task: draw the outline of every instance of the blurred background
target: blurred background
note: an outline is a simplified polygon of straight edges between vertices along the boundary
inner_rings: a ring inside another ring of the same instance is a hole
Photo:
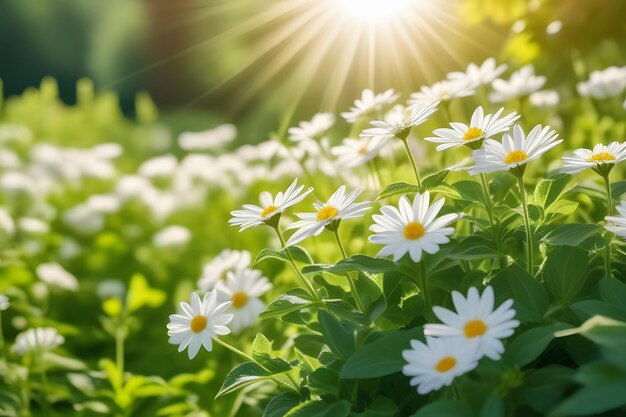
[[[20,94],[29,87],[39,85],[43,76],[52,76],[58,81],[60,97],[70,105],[76,100],[76,81],[84,76],[93,80],[96,88],[117,91],[123,111],[132,117],[136,92],[146,90],[162,111],[164,122],[191,130],[211,127],[216,119],[242,125],[240,141],[257,142],[278,125],[282,114],[292,108],[298,121],[317,111],[340,111],[348,108],[352,100],[366,87],[380,91],[392,87],[406,93],[444,78],[448,71],[465,68],[468,62],[481,62],[489,55],[518,65],[534,61],[550,61],[551,79],[573,76],[572,61],[578,55],[593,56],[598,69],[621,61],[626,30],[626,2],[613,0],[436,0],[407,1],[411,6],[394,15],[394,7],[375,0],[119,0],[97,1],[69,0],[5,0],[0,3],[0,77],[4,82],[4,95]]]

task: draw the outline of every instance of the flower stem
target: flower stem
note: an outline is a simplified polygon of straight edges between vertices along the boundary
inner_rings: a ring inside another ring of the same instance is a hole
[[[412,154],[408,143],[408,139],[404,138],[406,139],[401,139],[401,140],[404,145],[407,156],[411,164],[414,174],[416,178],[418,188],[422,189],[421,188],[421,181],[419,172],[414,158]]]
[[[612,232],[607,232],[606,236],[607,240],[605,251],[605,266],[606,276],[611,276],[612,270],[611,264],[612,252],[611,244],[614,236]],[[607,195],[607,215],[610,216],[613,214],[613,206],[612,191],[608,173],[603,176],[605,183]]]
[[[431,307],[430,295],[429,293],[427,276],[426,271],[426,267],[423,259],[419,264],[420,269],[421,289],[423,293],[425,304],[427,314]]]
[[[241,357],[245,360],[251,362],[256,362],[254,358],[242,351],[234,347],[218,338],[213,338],[213,342],[214,341],[219,345],[227,349]]]
[[[359,311],[363,312],[365,311],[363,303],[357,290],[355,281],[353,276],[351,272],[347,274],[347,276],[350,287],[351,292],[353,295]],[[338,232],[338,228],[335,228],[333,231],[335,238],[341,252],[343,259],[347,259],[347,254],[341,241]]]
[[[120,383],[123,387],[124,381],[124,368],[125,364],[124,357],[124,346],[126,329],[125,328],[125,319],[123,319],[115,333],[116,360],[116,365],[119,372],[121,378]]]
[[[49,417],[51,414],[51,405],[49,401],[49,387],[47,375],[46,366],[44,358],[44,353],[42,349],[38,353],[41,370],[42,395],[43,401],[42,399],[44,415]]]
[[[523,173],[516,176],[518,177],[518,183],[520,191],[520,195],[526,233],[527,257],[527,270],[531,276],[533,274],[534,257],[533,252],[532,230],[531,228],[527,202],[526,197],[526,193],[523,180]]]
[[[278,237],[282,247],[284,249],[291,264],[298,277],[311,296],[316,300],[319,300],[319,297],[311,283],[307,280],[298,267],[292,255],[287,246],[284,238],[277,225],[273,227]]]
[[[487,212],[491,227],[495,235],[496,230],[495,229],[495,225],[493,215],[493,203],[490,196],[487,178],[485,173],[481,173],[480,176],[483,189],[485,198],[485,208]]]

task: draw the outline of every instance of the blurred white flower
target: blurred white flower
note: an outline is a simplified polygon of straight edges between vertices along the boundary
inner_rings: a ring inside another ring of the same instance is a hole
[[[79,286],[77,278],[65,269],[60,264],[53,262],[43,263],[38,265],[36,269],[36,274],[41,281],[49,285],[70,291],[77,291]]]
[[[31,196],[41,196],[47,194],[47,183],[39,183],[33,176],[23,172],[15,171],[10,171],[5,173],[4,173],[0,179],[0,186],[5,192],[24,193]]]
[[[81,246],[72,238],[67,237],[63,239],[63,240],[59,249],[59,257],[66,260],[74,258],[80,254],[82,250]]]
[[[606,216],[605,219],[608,223],[605,226],[606,229],[618,235],[623,239],[626,239],[626,201],[622,201],[619,205],[615,207],[620,216]]]
[[[6,295],[0,294],[0,311],[4,311],[8,309],[10,307],[10,303],[9,299]]]
[[[91,148],[91,151],[94,156],[99,159],[111,160],[115,159],[119,157],[123,154],[123,149],[121,145],[117,143],[102,143],[95,146]]]
[[[363,137],[388,136],[394,136],[404,140],[408,135],[412,127],[419,125],[425,122],[437,109],[439,102],[432,102],[417,105],[404,109],[395,108],[390,111],[384,121],[373,121],[369,123],[376,127],[366,129],[359,135]]]
[[[554,90],[543,90],[532,93],[529,97],[529,101],[532,106],[540,108],[549,108],[557,106],[559,104],[560,98],[558,92]]]
[[[171,177],[175,172],[178,166],[178,162],[175,156],[170,154],[167,154],[152,158],[145,161],[141,164],[138,170],[139,175],[149,178],[164,177]]]
[[[41,235],[45,234],[49,232],[49,225],[48,223],[37,218],[31,217],[23,217],[18,220],[18,229],[23,232],[34,235]]]
[[[544,85],[547,77],[535,75],[533,65],[527,65],[512,74],[508,81],[501,79],[497,79],[492,82],[492,87],[494,90],[489,96],[490,101],[495,102],[501,102],[527,96],[536,91],[540,90]]]
[[[464,83],[471,87],[478,87],[478,86],[490,83],[506,71],[508,65],[504,64],[497,66],[496,61],[492,56],[483,62],[480,66],[474,63],[470,63],[464,72],[458,71],[452,72],[448,74],[448,80]]]
[[[225,249],[210,262],[204,265],[201,276],[198,281],[197,285],[201,292],[206,292],[214,288],[216,283],[226,279],[227,273],[249,268],[251,265],[251,253],[247,251]]]
[[[126,288],[123,282],[117,279],[105,279],[97,284],[95,291],[97,296],[102,299],[112,298],[123,299],[126,293]]]
[[[560,32],[563,26],[563,22],[559,20],[555,20],[548,24],[546,28],[546,33],[549,35],[555,35]]]
[[[399,98],[399,94],[395,93],[394,89],[389,89],[384,92],[376,95],[372,90],[364,89],[361,94],[361,98],[354,101],[354,106],[347,112],[342,112],[341,115],[348,123],[356,123],[361,117],[370,116],[375,112],[383,111],[384,109],[392,104]]]
[[[120,211],[121,203],[117,196],[113,194],[94,194],[89,197],[86,202],[87,207],[96,212],[108,214]]]
[[[379,155],[380,151],[388,142],[389,136],[377,136],[375,137],[364,137],[357,139],[345,138],[342,145],[336,146],[331,149],[331,153],[337,158],[336,162],[337,166],[342,167],[353,168],[364,164],[371,160]]]
[[[12,237],[15,232],[15,223],[12,217],[5,208],[0,207],[0,231],[7,237]]]
[[[311,141],[316,141],[322,138],[323,135],[332,127],[335,122],[335,115],[331,113],[318,113],[309,121],[303,121],[299,123],[298,127],[292,127],[288,129],[289,139],[294,142]]]
[[[3,143],[18,142],[24,143],[32,141],[33,136],[32,131],[27,127],[22,125],[12,124],[2,124],[0,127],[0,143],[5,144]]]
[[[31,352],[42,352],[51,350],[61,346],[64,342],[64,337],[58,333],[57,329],[50,327],[39,327],[37,328],[32,328],[20,333],[16,336],[15,343],[13,347],[14,352],[22,356]]]
[[[209,130],[198,132],[184,132],[179,135],[178,139],[178,143],[181,148],[186,151],[205,150],[213,150],[221,148],[233,141],[236,138],[237,130],[235,126],[231,124],[223,124],[221,125]]]
[[[115,192],[123,201],[136,197],[146,189],[152,189],[153,187],[149,180],[143,177],[136,175],[128,175],[120,178],[117,183],[116,187]]]
[[[188,356],[191,360],[196,356],[201,346],[211,353],[213,345],[212,339],[217,339],[218,336],[228,334],[232,331],[226,326],[233,319],[233,315],[224,313],[232,303],[230,302],[219,303],[217,299],[217,291],[213,290],[204,295],[202,301],[197,293],[192,293],[190,303],[180,302],[181,314],[173,314],[169,316],[170,321],[167,325],[170,344],[179,345],[178,349],[179,353],[188,348]]]
[[[66,224],[76,232],[85,235],[92,235],[102,230],[105,224],[105,219],[101,213],[94,210],[85,204],[80,204],[66,211],[63,215],[63,222]]]
[[[152,241],[154,246],[160,248],[177,248],[186,246],[192,237],[190,231],[186,227],[178,225],[172,225],[163,229],[154,235]]]
[[[622,143],[614,141],[607,145],[601,144],[596,144],[593,149],[589,149],[581,148],[574,150],[572,156],[566,156],[562,157],[564,164],[562,171],[571,174],[575,174],[584,170],[590,168],[602,175],[611,170],[615,164],[626,160],[626,142]]]
[[[243,329],[249,327],[254,324],[259,314],[264,311],[265,306],[260,297],[272,288],[267,278],[262,276],[261,272],[257,270],[245,269],[227,272],[227,279],[217,282],[216,287],[218,294],[218,301],[223,302],[229,301],[232,303],[230,309],[234,316],[228,327],[234,332],[232,333],[237,333]]]
[[[577,91],[583,96],[589,96],[597,99],[601,99],[620,96],[626,87],[626,67],[620,67],[612,66],[603,70],[597,71],[593,71],[590,75],[588,81],[577,83]]]
[[[19,168],[22,164],[20,159],[16,153],[8,149],[0,149],[0,167],[6,170],[15,169]]]
[[[522,19],[518,19],[520,20],[515,21],[511,27],[511,31],[515,33],[520,33],[524,31],[526,27],[526,22]]]
[[[473,95],[475,92],[475,86],[469,85],[465,79],[461,80],[446,80],[440,81],[430,86],[422,86],[419,92],[411,93],[408,103],[409,105],[422,104],[429,104],[433,102],[445,102],[457,98],[465,97]]]

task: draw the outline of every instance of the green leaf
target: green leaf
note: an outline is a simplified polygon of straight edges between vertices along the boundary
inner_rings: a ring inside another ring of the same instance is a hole
[[[287,392],[288,393],[283,393],[273,397],[269,402],[265,408],[262,417],[282,417],[286,415],[288,411],[297,406],[300,401],[297,395]]]
[[[438,400],[440,401],[433,402],[423,407],[410,417],[474,417],[470,410],[460,403],[447,400]]]
[[[395,416],[399,409],[397,405],[393,401],[386,397],[382,396],[377,396],[374,400],[366,409],[366,410],[361,413],[356,414],[355,417],[391,417]]]
[[[481,185],[476,181],[464,180],[455,183],[451,185],[459,194],[459,198],[463,200],[475,203],[477,202],[483,204],[485,203],[485,198],[483,189]]]
[[[596,415],[626,405],[626,377],[622,377],[606,382],[591,386],[587,386],[577,391],[558,406],[553,412],[549,414],[552,417],[573,416]]]
[[[318,312],[318,318],[322,331],[325,340],[332,352],[342,358],[346,358],[354,351],[355,345],[355,335],[343,325],[329,312],[320,309]]]
[[[276,259],[284,262],[288,262],[290,261],[287,253],[287,249],[291,254],[295,261],[307,264],[314,263],[311,257],[306,250],[301,247],[297,246],[290,246],[284,249],[276,250],[265,248],[260,251],[255,260],[253,265],[256,265],[266,260],[271,259]]]
[[[398,265],[394,262],[385,258],[371,257],[363,255],[354,255],[354,256],[344,259],[333,265],[331,264],[317,264],[305,266],[303,270],[304,275],[316,274],[324,272],[328,272],[337,274],[341,274],[356,271],[366,272],[374,274],[390,272],[398,269]]]
[[[289,292],[280,296],[268,306],[266,310],[259,316],[261,320],[264,320],[275,317],[280,317],[292,312],[299,311],[306,308],[309,308],[314,305],[320,303],[310,301],[292,293]]]
[[[579,334],[599,345],[615,351],[623,353],[626,349],[626,322],[619,321],[605,316],[597,315],[585,321],[580,327],[560,331],[556,333],[556,337],[564,337],[576,334]]]
[[[556,226],[543,237],[543,241],[556,246],[566,245],[573,246],[578,246],[587,239],[595,235],[603,229],[599,224],[579,224],[573,223],[571,224],[565,224]]]
[[[402,351],[410,348],[410,339],[423,339],[423,332],[421,326],[410,330],[385,332],[383,336],[370,343],[364,345],[357,349],[347,360],[341,370],[340,375],[341,379],[356,379],[375,378],[399,372],[406,363],[402,356]]]
[[[543,208],[544,210],[549,211],[549,207],[555,203],[564,193],[573,187],[572,182],[573,175],[560,173],[549,177],[540,181],[535,188],[534,199],[535,204]]]
[[[270,373],[274,374],[286,372],[292,369],[291,365],[285,360],[274,355],[271,349],[271,344],[267,338],[262,334],[258,333],[253,343],[253,347],[252,356],[255,360],[258,363]]]
[[[603,300],[611,305],[620,309],[626,312],[626,284],[613,277],[603,277],[599,283],[599,289],[602,300]]]
[[[582,300],[571,304],[570,309],[582,320],[586,320],[597,315],[602,315],[619,320],[626,319],[626,313],[622,310],[606,302],[595,299],[591,299],[587,300]]]
[[[533,320],[540,320],[547,311],[549,306],[549,301],[548,296],[542,285],[518,265],[514,264],[498,273],[494,279],[504,279],[511,291],[515,302],[514,307],[518,313],[518,319],[522,321]]]
[[[428,188],[432,195],[433,194],[437,193],[455,199],[459,199],[461,196],[456,189],[455,189],[449,185],[445,184],[440,184],[440,185]]]
[[[550,365],[544,368],[533,370],[529,373],[522,388],[526,402],[535,410],[545,415],[559,403],[569,394],[573,384],[572,379],[575,372],[573,369],[564,366],[556,365]]]
[[[488,240],[481,236],[469,236],[459,243],[450,251],[449,258],[457,260],[477,260],[490,259],[499,256],[493,247],[493,240]]]
[[[342,400],[332,404],[321,401],[308,401],[301,404],[292,409],[284,417],[346,417],[350,414],[351,406],[350,401]]]
[[[626,194],[626,180],[622,180],[624,181],[618,181],[611,184],[612,196],[613,199],[616,200],[620,198],[625,192]]]
[[[228,394],[248,384],[270,377],[270,373],[254,362],[245,362],[232,369],[225,379],[216,397]]]
[[[588,253],[584,250],[574,246],[558,246],[549,254],[546,263],[543,276],[546,284],[550,292],[559,300],[565,303],[571,301],[582,288],[587,277],[588,257]]]
[[[407,194],[416,193],[420,191],[417,185],[410,184],[403,182],[398,182],[387,185],[381,192],[376,199],[379,200],[395,195],[400,194]]]
[[[328,368],[321,367],[313,371],[309,376],[307,385],[313,394],[320,396],[329,395],[338,398],[340,385],[339,376],[337,372]]]
[[[555,337],[555,332],[565,329],[567,325],[559,323],[542,327],[536,327],[529,330],[516,337],[507,347],[504,357],[504,360],[521,367],[530,363],[540,356],[550,343]]]
[[[422,187],[427,190],[429,190],[435,187],[442,185],[449,174],[449,170],[443,170],[426,177],[422,180]]]
[[[480,417],[505,417],[505,407],[503,399],[499,396],[494,393],[492,393],[487,399],[484,403],[480,413]]]

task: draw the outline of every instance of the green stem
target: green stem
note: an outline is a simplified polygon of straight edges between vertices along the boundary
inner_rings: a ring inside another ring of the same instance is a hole
[[[363,312],[365,311],[363,303],[357,290],[356,284],[353,276],[350,271],[347,276],[350,287],[351,292],[353,295],[359,311]],[[347,259],[347,254],[341,241],[338,232],[338,228],[335,228],[333,231],[335,238],[340,250],[343,259]]]
[[[49,387],[48,381],[47,374],[45,366],[45,361],[43,355],[43,350],[38,352],[41,371],[42,393],[43,401],[42,400],[44,415],[49,417],[51,414],[51,405],[49,401],[49,390],[48,385]]]
[[[611,276],[612,270],[611,264],[612,252],[611,244],[614,236],[611,232],[607,232],[606,236],[607,240],[605,251],[605,266],[606,276]],[[603,176],[605,183],[607,195],[607,215],[610,216],[613,214],[613,206],[612,191],[608,173]]]
[[[425,304],[427,314],[431,308],[430,293],[429,295],[428,283],[425,264],[423,260],[419,261],[421,285],[422,287],[421,289],[423,293]]]
[[[450,106],[450,102],[447,100],[443,100],[440,107],[445,118],[447,122],[450,122],[451,120],[451,116],[449,106]]]
[[[115,334],[115,341],[116,355],[115,353],[116,361],[116,365],[120,375],[121,380],[120,382],[123,387],[124,381],[124,369],[125,365],[124,356],[124,351],[125,331],[126,333],[125,324],[125,319],[122,319],[120,324]]]
[[[411,164],[414,174],[416,178],[418,188],[421,189],[421,181],[419,172],[416,163],[412,154],[408,143],[408,139],[404,138],[406,139],[401,139],[401,140],[404,145],[407,156]]]
[[[481,173],[480,176],[483,189],[485,197],[485,204],[486,202],[485,208],[487,212],[492,230],[495,234],[496,230],[495,229],[495,225],[493,215],[493,205],[489,191],[488,183],[487,178],[485,173]]]
[[[533,275],[534,256],[533,252],[532,231],[530,223],[530,219],[528,209],[526,198],[526,193],[523,180],[523,174],[517,175],[518,179],[518,183],[520,191],[520,195],[526,233],[527,257],[527,269],[530,275]]]
[[[306,288],[309,293],[315,300],[319,300],[319,297],[311,283],[304,276],[298,267],[291,253],[288,249],[284,238],[277,225],[276,227],[273,227],[278,237],[282,247],[285,251],[292,267],[296,273],[302,284]]]

